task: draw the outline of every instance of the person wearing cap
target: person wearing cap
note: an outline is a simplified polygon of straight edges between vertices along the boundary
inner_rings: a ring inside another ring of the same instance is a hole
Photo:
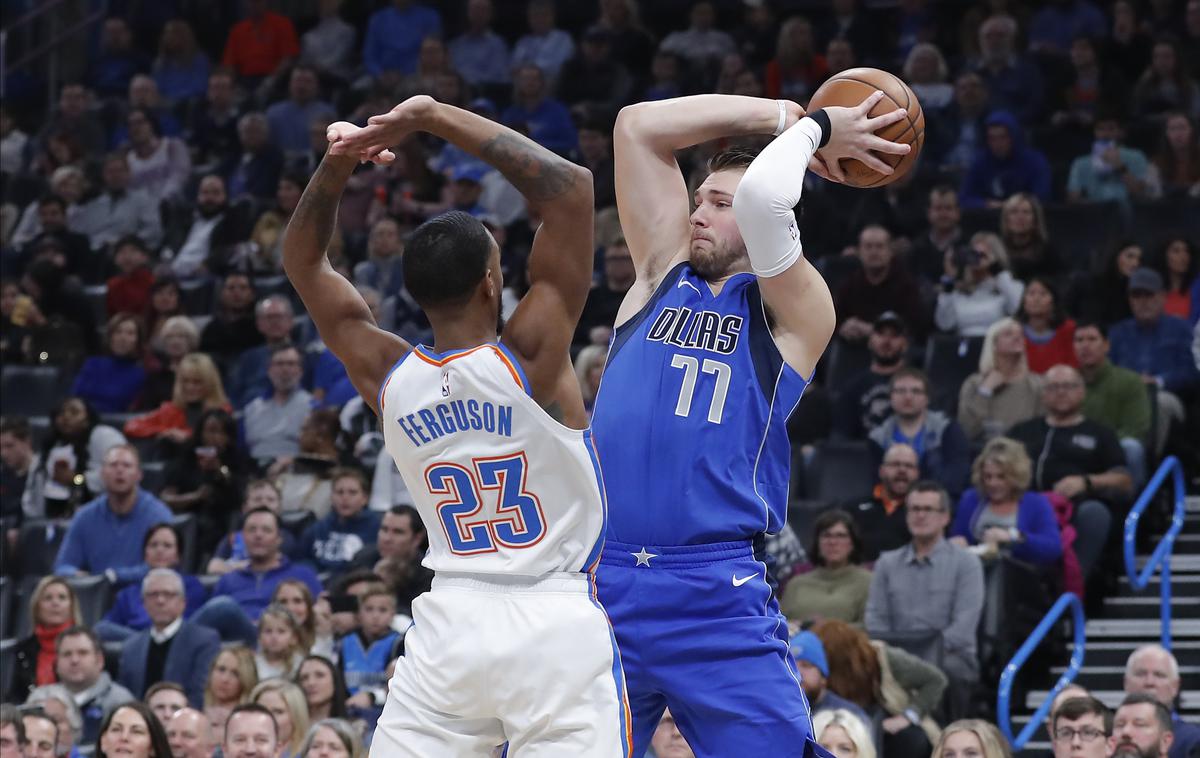
[[[1073,503],[1072,523],[1076,532],[1074,548],[1084,579],[1097,563],[1107,538],[1114,511],[1119,511],[1133,493],[1124,451],[1115,433],[1109,427],[1086,417],[1083,411],[1086,386],[1078,369],[1058,364],[1045,373],[1042,400],[1046,415],[1015,425],[1007,435],[1022,444],[1031,459],[1037,463],[1032,472],[1031,489],[1041,492],[1051,491]]]
[[[527,8],[527,22],[530,30],[518,40],[513,50],[512,61],[513,66],[528,64],[539,66],[549,81],[555,81],[563,64],[575,55],[575,44],[570,34],[556,27],[555,4],[554,0],[531,0]]]
[[[834,410],[834,431],[840,437],[851,439],[864,439],[866,431],[883,423],[891,414],[888,386],[891,376],[905,366],[909,343],[907,325],[895,310],[886,310],[875,319],[866,345],[872,361],[866,370],[849,378],[840,391]]]
[[[1192,330],[1185,320],[1165,314],[1165,289],[1163,279],[1157,271],[1143,267],[1135,270],[1129,278],[1129,302],[1133,316],[1114,325],[1108,333],[1111,347],[1110,358],[1113,363],[1139,373],[1146,384],[1156,385],[1159,389],[1160,424],[1164,427],[1184,420],[1184,404],[1200,387],[1200,372],[1191,358]]]
[[[457,166],[451,173],[450,201],[451,205],[448,210],[465,212],[472,216],[479,218],[487,214],[486,210],[480,203],[483,190],[482,180],[491,169],[487,166],[476,163],[465,163]]]
[[[808,631],[800,631],[791,637],[790,650],[800,674],[802,688],[808,700],[813,717],[821,711],[842,709],[849,711],[869,725],[872,721],[861,707],[837,694],[828,688],[829,668],[823,643],[817,635]]]

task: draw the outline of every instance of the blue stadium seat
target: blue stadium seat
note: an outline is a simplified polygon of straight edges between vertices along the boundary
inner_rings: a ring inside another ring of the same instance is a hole
[[[49,365],[34,366],[16,365],[5,365],[0,373],[0,411],[6,415],[39,416],[48,416],[62,397],[62,375],[59,366]]]
[[[83,623],[88,626],[93,626],[104,614],[111,605],[113,598],[112,586],[103,574],[65,577],[65,580],[75,593]]]
[[[876,482],[876,468],[870,447],[866,442],[852,441],[824,441],[816,444],[814,455],[806,470],[806,497],[820,501],[836,503],[870,495]]]
[[[951,418],[955,417],[960,388],[966,378],[977,371],[983,342],[983,337],[967,337],[939,334],[930,337],[927,344],[924,369],[931,384],[930,408],[946,412]]]

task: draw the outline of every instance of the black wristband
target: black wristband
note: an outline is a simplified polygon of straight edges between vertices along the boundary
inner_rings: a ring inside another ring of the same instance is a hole
[[[824,109],[820,109],[807,113],[806,116],[814,120],[820,126],[822,134],[818,149],[824,147],[829,141],[831,134],[831,123],[829,118]]]

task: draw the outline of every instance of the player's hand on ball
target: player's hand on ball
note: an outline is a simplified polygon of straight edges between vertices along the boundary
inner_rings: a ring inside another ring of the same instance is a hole
[[[356,147],[357,138],[364,128],[343,120],[331,124],[327,127],[326,136],[329,143],[329,154],[340,156],[352,156],[361,161],[370,161],[380,165],[389,164],[395,160],[395,154],[384,146],[369,146],[365,148]]]
[[[905,119],[908,113],[902,108],[872,119],[868,114],[871,110],[884,96],[884,92],[876,91],[856,107],[829,106],[824,109],[830,120],[831,134],[828,143],[818,151],[829,178],[842,182],[845,178],[838,161],[844,159],[857,159],[872,169],[884,175],[891,175],[894,169],[879,158],[875,153],[906,155],[912,150],[910,145],[891,142],[876,135],[876,131]]]

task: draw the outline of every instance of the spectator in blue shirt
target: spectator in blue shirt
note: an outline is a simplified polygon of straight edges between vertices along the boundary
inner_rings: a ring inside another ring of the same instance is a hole
[[[1133,317],[1117,323],[1110,331],[1111,357],[1112,363],[1139,372],[1147,383],[1154,383],[1172,393],[1187,393],[1200,386],[1200,376],[1190,355],[1192,331],[1183,319],[1168,315],[1164,313],[1165,295],[1162,277],[1156,270],[1140,267],[1130,277],[1129,300]]]
[[[1031,123],[1040,112],[1043,90],[1041,74],[1035,64],[1026,57],[1015,52],[1018,29],[1017,23],[1011,16],[997,15],[989,18],[980,26],[979,37],[980,59],[975,69],[982,76],[989,91],[991,107],[1011,111],[1024,123]]]
[[[1098,40],[1108,35],[1108,24],[1103,12],[1087,0],[1054,0],[1044,5],[1033,17],[1028,34],[1030,51],[1066,55],[1069,51],[1073,40],[1080,35]]]
[[[294,315],[292,305],[286,297],[270,296],[258,302],[255,308],[255,325],[266,343],[243,352],[230,372],[228,383],[230,398],[237,408],[243,408],[257,398],[266,396],[273,390],[268,373],[272,351],[277,347],[289,342],[293,324]]]
[[[114,16],[105,20],[101,36],[98,54],[89,66],[91,81],[98,95],[108,98],[114,98],[123,96],[133,76],[147,69],[147,60],[134,48],[132,33],[128,24],[123,18]]]
[[[306,64],[298,64],[292,68],[289,80],[288,99],[272,104],[267,110],[266,114],[273,142],[281,149],[290,154],[303,153],[311,149],[310,137],[311,125],[318,121],[330,122],[336,119],[337,115],[332,105],[319,99],[319,78],[316,69]]]
[[[468,0],[466,16],[467,28],[465,32],[450,42],[448,48],[454,68],[472,85],[503,84],[509,82],[509,48],[507,43],[490,28],[493,21],[494,11],[491,0]]]
[[[513,65],[532,64],[541,68],[549,81],[555,80],[562,65],[575,54],[575,45],[571,35],[555,26],[555,7],[554,0],[531,0],[527,10],[527,20],[530,31],[519,39],[514,48],[511,62]]]
[[[100,413],[127,413],[142,391],[146,378],[146,373],[140,361],[143,354],[143,333],[140,320],[132,314],[117,314],[110,319],[106,328],[108,355],[90,357],[83,364],[72,388],[72,393],[86,400]]]
[[[164,25],[159,47],[159,54],[153,65],[153,75],[161,95],[172,104],[183,104],[206,93],[211,64],[204,52],[199,49],[191,26],[183,19],[172,19]]]
[[[539,66],[528,64],[520,67],[514,74],[514,103],[503,112],[501,120],[505,125],[528,134],[536,142],[560,154],[566,154],[576,149],[578,142],[577,132],[569,111],[563,103],[548,96],[545,77]]]
[[[308,527],[300,541],[296,559],[312,563],[318,570],[340,572],[348,568],[360,550],[375,543],[380,526],[381,514],[367,509],[369,498],[369,486],[365,475],[356,468],[337,468],[330,473],[331,489],[331,513]]]
[[[251,510],[245,515],[242,530],[248,564],[223,575],[214,588],[212,598],[197,611],[191,621],[215,628],[225,640],[239,640],[255,646],[258,634],[256,623],[263,610],[268,606],[279,583],[286,579],[298,579],[308,586],[314,597],[320,594],[321,586],[316,574],[307,566],[293,563],[281,552],[282,540],[282,523],[278,514],[269,508],[264,507]]]
[[[1019,192],[1028,192],[1036,196],[1044,203],[1050,201],[1051,187],[1051,173],[1049,163],[1043,154],[1026,143],[1024,131],[1011,113],[997,110],[985,120],[986,140],[984,149],[979,152],[966,173],[960,194],[962,205],[969,208],[988,207],[999,208],[1007,198]]]
[[[363,53],[363,61],[366,71],[375,78],[386,72],[414,73],[422,40],[428,36],[440,36],[442,31],[441,17],[437,11],[409,0],[392,0],[391,7],[384,8],[372,14],[368,21]]]
[[[1097,117],[1093,128],[1094,140],[1091,153],[1075,158],[1071,165],[1067,188],[1068,198],[1073,201],[1115,201],[1126,204],[1135,199],[1151,199],[1157,197],[1161,191],[1157,175],[1151,168],[1149,160],[1142,151],[1120,144],[1124,135],[1121,123],[1115,114],[1104,114]]]
[[[157,498],[139,487],[142,475],[138,453],[131,445],[121,444],[110,448],[105,455],[101,472],[104,488],[104,494],[82,507],[71,521],[55,562],[54,572],[59,575],[92,574],[105,573],[113,584],[137,580],[145,572],[141,548],[145,535],[154,525],[172,520],[171,510]]]

